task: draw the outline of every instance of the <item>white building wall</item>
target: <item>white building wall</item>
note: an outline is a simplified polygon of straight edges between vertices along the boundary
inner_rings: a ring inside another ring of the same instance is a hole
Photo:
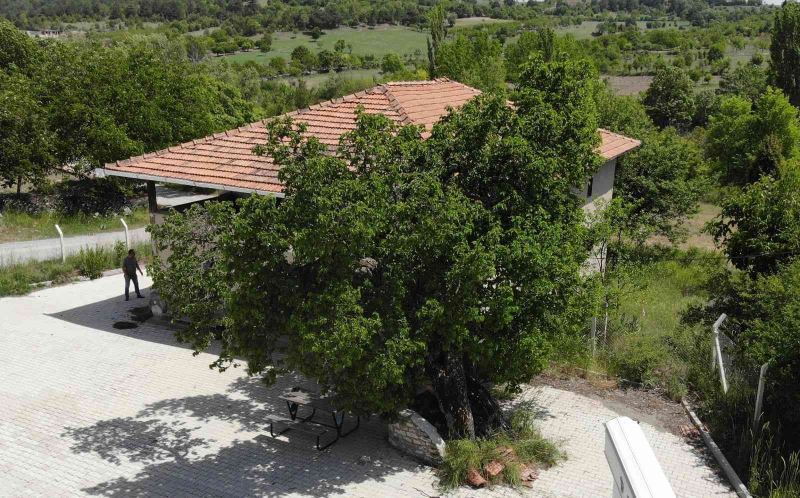
[[[584,211],[589,214],[597,210],[599,206],[607,205],[612,200],[616,165],[616,159],[612,159],[604,164],[591,178],[592,188],[591,196],[587,196],[589,180],[583,187],[581,195],[584,200]]]
[[[589,179],[584,185],[582,190],[579,194],[583,200],[583,208],[588,222],[596,211],[608,205],[612,199],[616,165],[616,159],[612,159],[604,164],[591,178],[592,190],[589,196],[588,191]],[[585,264],[584,272],[587,274],[595,273],[602,270],[605,264],[606,252],[605,247],[598,247],[593,248]]]

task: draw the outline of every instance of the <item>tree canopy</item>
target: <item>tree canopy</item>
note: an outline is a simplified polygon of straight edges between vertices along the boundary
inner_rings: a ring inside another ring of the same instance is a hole
[[[485,91],[499,90],[505,87],[505,68],[502,58],[502,46],[498,40],[491,38],[484,32],[479,32],[472,36],[458,35],[455,40],[439,44],[436,54],[437,76],[445,76]]]
[[[763,174],[775,174],[785,162],[796,156],[800,137],[800,127],[797,110],[778,89],[770,88],[753,103],[743,97],[735,96],[724,98],[720,105],[720,111],[710,118],[706,142],[706,152],[724,181],[737,184],[743,184],[755,181]]]
[[[686,129],[691,122],[694,110],[694,102],[691,81],[683,69],[672,66],[662,66],[656,72],[652,82],[644,94],[643,102],[649,115],[655,124],[661,128],[671,126],[681,130]]]
[[[753,273],[770,273],[775,271],[780,264],[796,257],[800,252],[800,174],[796,168],[788,168],[776,177],[766,175],[756,182],[731,196],[723,202],[721,214],[710,227],[711,232],[735,267]]]
[[[694,142],[682,137],[673,129],[647,134],[640,149],[619,160],[616,177],[615,196],[624,202],[626,215],[621,222],[621,229],[640,244],[652,235],[660,235],[674,242],[684,236],[684,222],[697,211],[699,198],[708,186],[701,173],[703,154]]]
[[[583,62],[544,63],[538,59],[525,72],[515,109],[500,96],[482,95],[437,123],[426,141],[415,126],[399,128],[381,115],[360,114],[356,130],[342,138],[337,155],[329,155],[319,141],[305,138],[301,128],[284,119],[273,123],[264,149],[280,166],[286,197],[279,203],[267,197],[250,197],[235,208],[225,203],[168,217],[164,225],[150,228],[159,247],[170,247],[173,255],[152,270],[157,288],[177,316],[188,316],[193,324],[179,334],[200,350],[206,346],[216,325],[224,326],[219,366],[225,367],[236,358],[246,358],[249,372],[275,376],[273,356],[280,336],[288,338],[284,367],[305,373],[336,394],[343,408],[390,415],[410,403],[421,385],[433,391],[452,437],[482,435],[503,423],[499,408],[484,385],[486,381],[518,385],[543,368],[560,334],[578,335],[587,312],[579,270],[587,255],[583,212],[571,189],[598,166],[596,120],[590,87],[597,75]],[[207,259],[206,272],[197,271]]]
[[[775,14],[770,49],[770,66],[775,85],[783,90],[788,96],[793,105],[800,106],[800,82],[797,77],[797,72],[800,65],[800,4],[787,0]]]
[[[37,182],[45,178],[55,162],[53,154],[54,144],[54,137],[48,126],[46,109],[39,100],[33,81],[18,72],[10,74],[0,71],[0,181],[5,187],[16,183],[18,190],[23,182]]]

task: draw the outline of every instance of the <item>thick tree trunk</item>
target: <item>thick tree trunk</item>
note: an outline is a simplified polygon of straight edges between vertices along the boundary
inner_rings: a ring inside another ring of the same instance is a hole
[[[475,377],[471,375],[467,377],[468,391],[471,409],[474,421],[475,433],[477,437],[483,437],[488,436],[502,429],[507,429],[509,425],[504,415],[498,402],[487,388]]]
[[[448,428],[450,438],[475,438],[475,428],[462,356],[457,353],[445,351],[428,358],[426,369],[431,380],[441,411],[444,415]]]
[[[22,177],[18,177],[17,186],[17,195],[20,195],[21,193]]]

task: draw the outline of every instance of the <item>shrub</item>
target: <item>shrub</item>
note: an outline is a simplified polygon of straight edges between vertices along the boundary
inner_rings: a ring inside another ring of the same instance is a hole
[[[110,266],[111,253],[100,248],[87,248],[81,250],[78,256],[78,261],[77,268],[80,274],[91,279],[95,279],[101,277],[104,270]]]
[[[126,204],[126,197],[124,191],[117,182],[105,179],[80,179],[66,181],[59,184],[56,190],[60,211],[68,215],[81,213],[92,214],[96,213],[103,215],[121,211]]]
[[[550,467],[566,456],[554,444],[543,437],[534,425],[535,416],[532,410],[524,407],[515,411],[510,418],[510,427],[487,438],[471,439],[459,439],[447,441],[444,460],[439,473],[441,486],[446,489],[454,488],[465,483],[470,470],[477,470],[492,484],[502,483],[512,486],[516,486],[522,483],[521,473],[525,467],[532,465]],[[504,467],[498,475],[491,477],[486,471],[486,466],[493,462],[500,462]]]

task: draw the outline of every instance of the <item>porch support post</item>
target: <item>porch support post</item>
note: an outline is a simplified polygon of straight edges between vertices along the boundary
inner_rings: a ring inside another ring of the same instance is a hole
[[[156,213],[158,209],[155,182],[153,181],[147,181],[148,208],[151,214]]]

